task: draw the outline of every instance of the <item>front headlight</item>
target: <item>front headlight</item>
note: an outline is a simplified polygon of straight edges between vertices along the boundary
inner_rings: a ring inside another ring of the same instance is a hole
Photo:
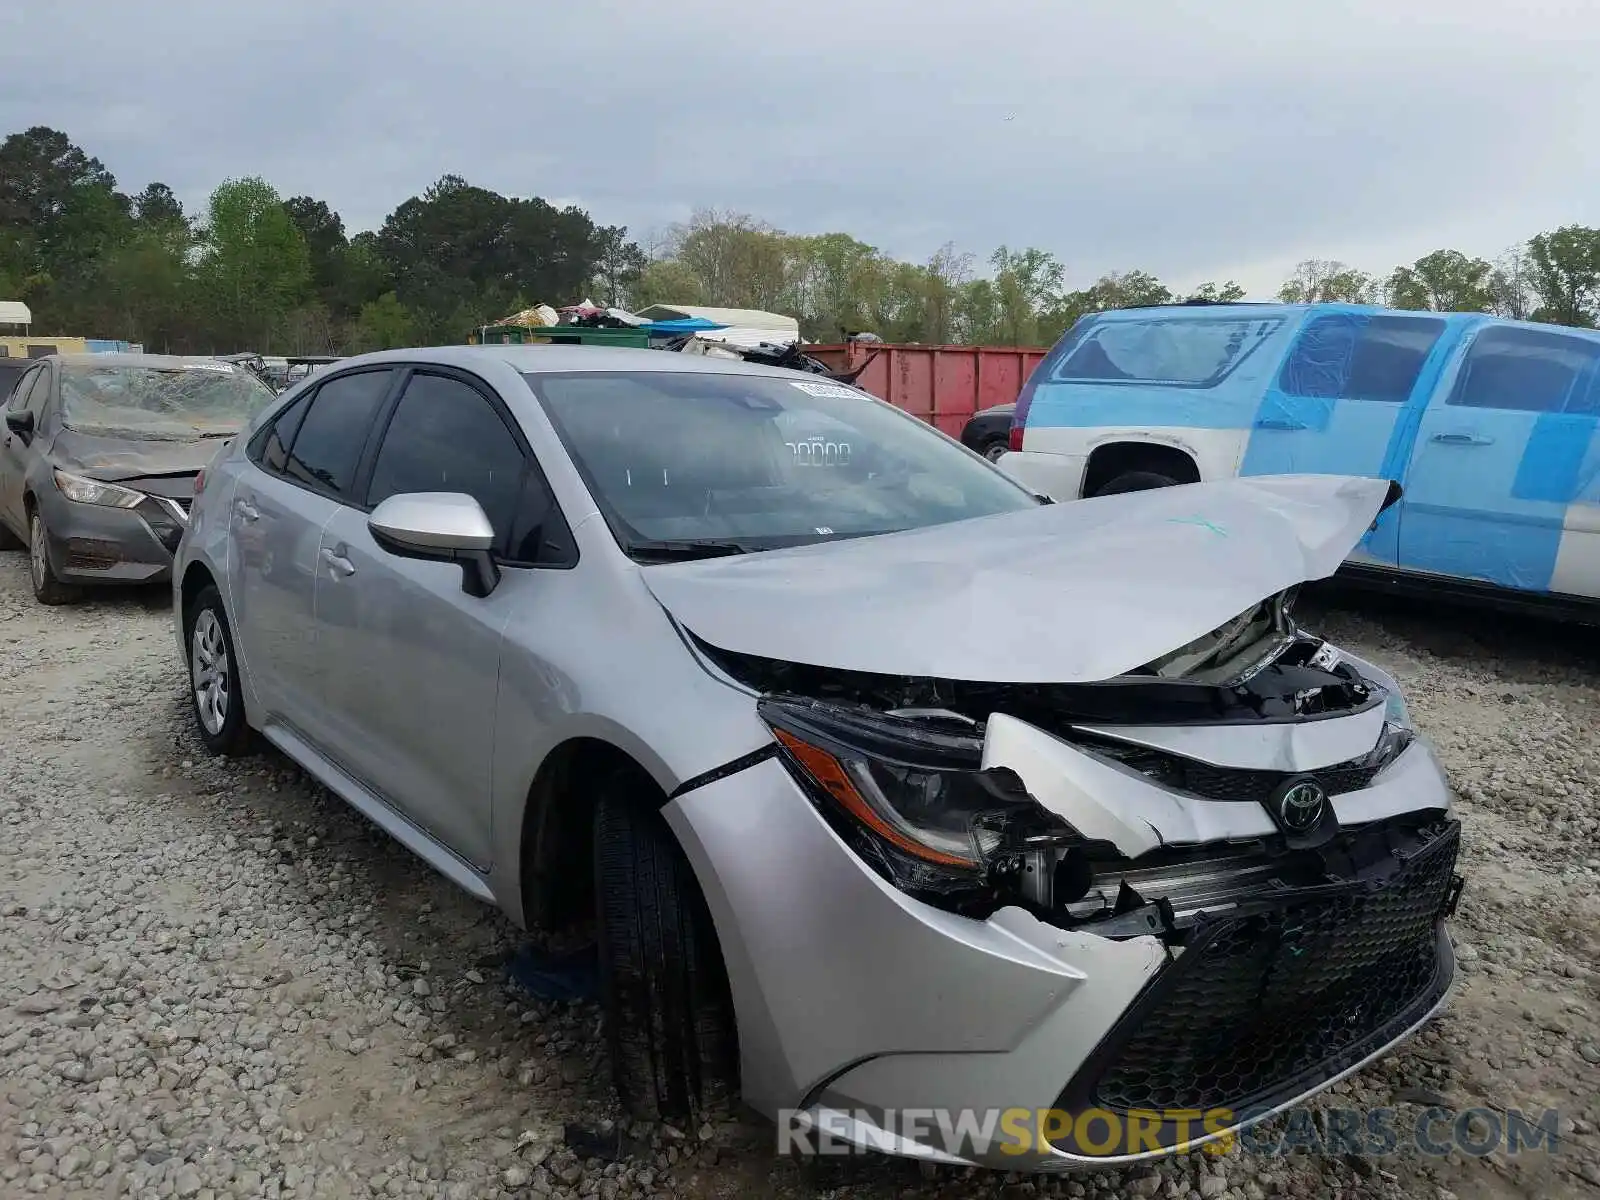
[[[136,508],[146,498],[142,493],[114,484],[74,475],[58,469],[54,471],[54,478],[57,488],[69,500],[80,503],[128,509]]]
[[[982,739],[959,730],[938,730],[922,722],[826,703],[766,698],[758,709],[783,749],[785,762],[856,852],[899,887],[912,892],[953,893],[985,885],[993,853],[1022,836],[1045,833],[1071,836],[1069,832],[1040,808],[1011,771],[981,769]]]

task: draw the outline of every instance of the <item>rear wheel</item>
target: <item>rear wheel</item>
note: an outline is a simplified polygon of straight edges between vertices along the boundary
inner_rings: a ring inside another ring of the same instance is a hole
[[[597,791],[594,845],[601,983],[615,1086],[622,1104],[632,1115],[646,1119],[698,1119],[725,1108],[737,1083],[737,1054],[731,999],[713,924],[689,863],[641,783],[624,772],[614,773]]]
[[[1104,496],[1178,485],[1179,481],[1169,476],[1157,472],[1136,470],[1125,472],[1113,478],[1092,494],[1096,496]]]
[[[1009,437],[996,437],[983,444],[981,451],[985,458],[992,462],[996,461],[1009,451]]]
[[[49,535],[43,519],[35,510],[29,516],[30,578],[35,596],[39,603],[52,606],[71,603],[79,598],[80,593],[78,589],[62,582],[56,575],[49,559],[48,546]]]
[[[208,751],[215,755],[238,756],[252,749],[252,732],[246,722],[233,641],[219,592],[214,586],[206,586],[196,597],[190,613],[186,640],[189,648],[190,696],[200,735]]]

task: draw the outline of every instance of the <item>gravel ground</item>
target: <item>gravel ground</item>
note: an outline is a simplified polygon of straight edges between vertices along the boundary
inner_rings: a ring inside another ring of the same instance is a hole
[[[1558,1152],[1428,1158],[1406,1150],[1381,1159],[1196,1155],[1152,1168],[1043,1180],[937,1170],[880,1158],[805,1164],[773,1156],[773,1130],[750,1118],[691,1130],[638,1130],[621,1162],[578,1156],[563,1141],[564,1122],[594,1126],[611,1115],[596,1008],[532,1003],[501,983],[515,934],[503,920],[453,890],[272,752],[238,766],[206,759],[192,735],[163,592],[110,594],[77,608],[44,610],[27,593],[23,555],[0,555],[0,1185],[0,1195],[216,1197],[515,1196],[1142,1197],[1556,1197],[1600,1195],[1600,806],[1600,643],[1594,635],[1506,619],[1365,603],[1324,610],[1319,625],[1337,640],[1390,666],[1406,685],[1420,725],[1436,739],[1461,797],[1469,883],[1456,924],[1465,974],[1449,1013],[1401,1053],[1344,1084],[1318,1106],[1395,1105],[1408,1121],[1430,1104],[1562,1111]]]

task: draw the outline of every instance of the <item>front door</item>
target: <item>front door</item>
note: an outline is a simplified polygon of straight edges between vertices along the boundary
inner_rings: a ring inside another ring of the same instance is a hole
[[[463,592],[460,566],[393,556],[378,546],[367,529],[368,512],[389,495],[417,492],[461,492],[477,498],[500,535],[499,557],[508,557],[510,535],[527,474],[527,458],[488,388],[461,376],[422,369],[410,378],[376,452],[363,504],[341,507],[324,532],[317,582],[317,617],[325,664],[324,709],[345,766],[432,837],[480,871],[492,865],[492,768],[502,632],[511,614],[516,589],[503,586],[484,599]]]
[[[1522,590],[1582,593],[1600,585],[1600,449],[1596,432],[1600,419],[1600,334],[1493,324],[1479,329],[1420,425],[1403,499],[1399,566]]]
[[[1317,311],[1300,331],[1255,417],[1240,470],[1241,475],[1313,473],[1401,479],[1416,417],[1436,387],[1441,366],[1448,356],[1447,322],[1440,317],[1352,310]],[[1396,562],[1399,523],[1393,509],[1385,512],[1350,557],[1354,561]]]
[[[8,426],[0,425],[0,520],[23,538],[27,537],[23,509],[23,493],[29,453],[29,443],[22,434],[14,433]],[[9,413],[34,412],[37,421],[44,394],[48,387],[47,368],[39,368],[17,381],[5,411]]]

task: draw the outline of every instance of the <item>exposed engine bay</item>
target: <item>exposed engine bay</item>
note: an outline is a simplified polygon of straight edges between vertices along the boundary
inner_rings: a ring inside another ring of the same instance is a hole
[[[1091,732],[1085,726],[1202,727],[1337,720],[1384,705],[1389,691],[1288,619],[1293,590],[1270,598],[1225,625],[1133,672],[1100,683],[1002,684],[866,674],[778,661],[720,650],[700,642],[700,649],[730,676],[763,694],[758,706],[790,768],[847,843],[896,887],[953,911],[981,918],[1006,905],[1020,905],[1049,923],[1114,938],[1156,934],[1176,946],[1200,920],[1379,881],[1453,825],[1439,809],[1423,809],[1345,831],[1325,803],[1315,825],[1196,845],[1168,844],[1157,831],[1149,851],[1136,853],[1041,803],[1015,769],[984,760],[990,727],[1021,722],[1111,770],[1194,800],[1273,805],[1300,777],[1283,772],[1218,765]],[[1322,798],[1367,787],[1410,743],[1410,728],[1369,722],[1362,727],[1383,732],[1357,758],[1318,769],[1316,786]]]
[[[1162,725],[1303,718],[1357,712],[1382,701],[1382,695],[1351,666],[1330,655],[1323,640],[1295,629],[1288,616],[1293,591],[1271,598],[1218,629],[1125,676],[1088,684],[1003,684],[880,675],[805,665],[726,651],[699,640],[700,649],[732,677],[764,693],[856,704],[939,727],[951,721],[981,734],[981,722],[998,710],[1064,736],[1071,724],[1098,723]]]

